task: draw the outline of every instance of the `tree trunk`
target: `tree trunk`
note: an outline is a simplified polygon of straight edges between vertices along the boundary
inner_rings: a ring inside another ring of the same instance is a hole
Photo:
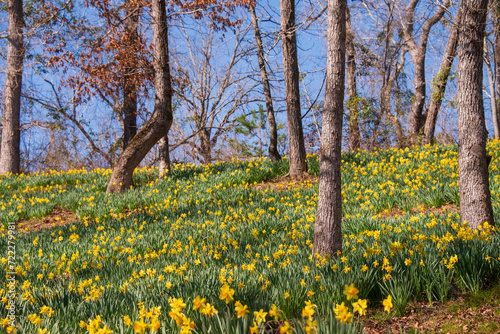
[[[500,121],[498,115],[499,110],[500,112],[500,2],[497,0],[492,0],[492,9],[493,13],[492,17],[494,30],[495,42],[494,59],[494,63],[496,78],[496,97],[495,102],[497,114],[497,127],[500,127]]]
[[[289,174],[291,178],[301,178],[307,170],[306,154],[301,116],[300,96],[299,85],[299,73],[295,32],[296,28],[295,23],[295,0],[280,0],[281,14],[282,46],[285,87],[289,144],[289,152],[290,170]]]
[[[136,135],[137,131],[137,97],[136,88],[133,83],[126,83],[124,89],[123,113],[124,119],[124,129],[122,145],[124,151],[132,138]]]
[[[486,130],[482,91],[483,77],[483,40],[485,33],[485,26],[488,0],[462,0],[462,16],[460,22],[458,61],[458,87],[457,91],[458,109],[458,125],[459,145],[458,150],[460,211],[462,221],[468,223],[470,227],[477,228],[479,224],[486,222],[494,224],[489,185],[488,161],[486,152],[487,130]]]
[[[281,160],[281,156],[278,151],[278,137],[277,126],[275,118],[273,106],[270,86],[265,65],[265,60],[263,46],[261,36],[255,11],[255,6],[250,5],[250,10],[257,48],[257,52],[258,60],[265,98],[269,127],[270,135],[268,152],[271,160],[275,162]]]
[[[358,119],[359,111],[359,98],[357,94],[356,79],[356,70],[355,55],[354,38],[351,26],[351,21],[349,9],[346,6],[346,45],[347,67],[348,91],[349,96],[348,105],[349,114],[348,118],[349,122],[349,139],[351,152],[360,149],[360,131]]]
[[[490,92],[491,106],[492,117],[492,121],[494,129],[494,139],[500,139],[500,131],[499,126],[498,113],[496,107],[496,98],[495,83],[493,71],[490,60],[488,58],[487,52],[488,50],[486,37],[485,36],[484,47],[484,60],[486,67],[488,75],[488,80]]]
[[[159,154],[159,175],[161,176],[166,175],[170,172],[171,168],[171,164],[169,152],[169,147],[168,134],[163,137],[160,140],[158,144]]]
[[[125,71],[123,81],[124,81],[123,90],[123,107],[122,107],[124,123],[122,147],[124,151],[130,141],[137,134],[137,87],[134,80],[134,74],[138,70],[131,63],[131,66],[127,67]],[[130,0],[125,0],[125,32],[127,36],[127,45],[131,46],[134,51],[133,45],[138,41],[138,18],[137,7],[134,7]]]
[[[318,206],[314,228],[313,254],[317,253],[323,256],[332,256],[342,249],[342,236],[341,232],[342,210],[341,177],[341,150],[342,138],[343,104],[345,82],[346,28],[346,0],[328,0],[328,28],[327,37],[328,41],[327,58],[327,79],[322,126],[320,155],[319,160],[320,165]]]
[[[130,187],[133,183],[132,178],[133,172],[150,149],[163,137],[168,134],[173,119],[172,106],[171,102],[172,98],[172,91],[169,64],[168,41],[168,30],[166,18],[165,0],[153,0],[151,3],[151,14],[153,30],[154,56],[153,64],[155,72],[154,81],[155,97],[154,110],[150,119],[136,135],[131,140],[116,165],[106,190],[108,193],[115,192],[120,192]]]
[[[416,142],[417,138],[420,134],[424,119],[423,112],[425,101],[426,92],[425,69],[425,53],[418,52],[418,56],[412,57],[415,65],[415,79],[414,77],[415,92],[414,99],[411,107],[409,119],[410,130],[410,134],[412,138],[412,143]]]
[[[441,20],[445,13],[447,8],[451,5],[451,1],[446,1],[441,5],[433,16],[425,21],[421,29],[419,44],[418,46],[415,41],[413,28],[414,24],[414,14],[419,0],[411,0],[406,8],[405,19],[405,25],[403,28],[403,33],[406,45],[414,63],[415,69],[414,86],[415,84],[415,93],[414,100],[412,104],[409,119],[411,142],[416,143],[422,131],[425,121],[423,112],[426,94],[425,65],[426,50],[430,31],[432,27]]]
[[[20,107],[24,53],[23,36],[24,19],[23,16],[23,0],[7,0],[8,22],[8,38],[7,61],[7,66],[5,82],[3,126],[2,133],[0,151],[0,174],[6,174],[11,173],[16,174],[20,172]]]
[[[203,128],[203,130],[199,132],[200,146],[199,154],[201,155],[203,164],[210,164],[212,161],[212,148],[210,136],[210,130],[206,128]]]
[[[457,53],[458,37],[458,30],[461,13],[461,9],[459,9],[453,24],[448,40],[439,71],[435,77],[434,80],[431,96],[431,100],[425,121],[424,131],[423,144],[431,144],[434,140],[434,136],[439,110],[441,106],[452,64]]]

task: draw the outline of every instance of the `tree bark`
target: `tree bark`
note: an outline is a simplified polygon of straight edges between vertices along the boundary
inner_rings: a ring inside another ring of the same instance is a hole
[[[495,83],[493,71],[489,58],[488,53],[487,40],[485,36],[484,47],[484,60],[486,67],[488,75],[488,80],[490,92],[491,103],[492,121],[494,129],[494,139],[500,139],[500,132],[499,125],[498,114],[496,106],[496,102],[497,98],[496,99]]]
[[[486,152],[487,130],[486,130],[482,91],[483,77],[483,47],[488,0],[462,0],[462,14],[460,22],[458,61],[458,88],[457,92],[458,108],[458,125],[459,145],[458,149],[460,210],[462,222],[466,222],[474,229],[484,222],[494,224],[489,185],[488,161]]]
[[[491,6],[493,13],[492,17],[494,30],[495,41],[494,58],[494,62],[496,81],[496,97],[495,101],[497,114],[497,127],[500,127],[500,120],[498,116],[498,112],[500,111],[500,2],[497,0],[493,0]]]
[[[167,135],[173,120],[172,105],[172,91],[169,64],[168,41],[168,30],[166,16],[165,0],[153,0],[151,3],[151,14],[153,30],[154,56],[153,63],[155,72],[154,81],[155,97],[154,110],[150,119],[136,135],[131,140],[116,165],[106,190],[108,193],[115,192],[121,192],[133,185],[132,177],[133,172],[150,149],[163,137]]]
[[[327,37],[328,41],[327,58],[327,79],[322,126],[320,155],[319,160],[320,165],[318,206],[314,228],[313,253],[323,256],[332,256],[342,249],[342,236],[341,231],[342,209],[341,178],[341,155],[344,90],[345,86],[346,22],[346,0],[328,0],[328,28]]]
[[[459,9],[456,16],[452,27],[450,33],[439,71],[434,79],[431,96],[431,100],[425,121],[424,131],[423,144],[431,144],[434,140],[434,136],[439,110],[441,106],[446,88],[447,83],[452,64],[457,53],[458,37],[458,31],[461,14],[461,9]]]
[[[255,6],[251,5],[249,6],[257,47],[257,53],[260,72],[264,91],[267,114],[268,118],[270,135],[268,152],[271,160],[275,162],[281,160],[281,156],[278,151],[278,139],[277,124],[275,119],[270,86],[265,65],[265,60],[263,46],[255,10]]]
[[[418,47],[414,39],[414,32],[413,30],[415,9],[418,4],[419,0],[412,0],[406,8],[405,21],[405,25],[403,31],[406,45],[414,63],[415,69],[415,79],[414,77],[415,93],[414,100],[412,104],[409,119],[411,142],[416,144],[417,138],[421,135],[421,131],[425,122],[423,111],[425,102],[426,92],[425,65],[426,50],[430,31],[433,26],[440,21],[446,11],[446,8],[450,6],[451,2],[447,1],[440,6],[435,14],[425,22],[421,30],[419,44]]]
[[[124,123],[122,147],[124,151],[130,141],[137,134],[137,86],[134,80],[134,73],[138,70],[132,64],[128,67],[125,70],[123,81],[124,82],[123,89],[123,107],[122,107]],[[134,44],[137,43],[138,37],[138,17],[137,8],[134,7],[131,0],[125,0],[125,32],[127,36],[127,44],[132,47],[132,53]]]
[[[162,176],[169,174],[169,173],[171,169],[171,164],[169,152],[169,147],[168,134],[163,137],[160,140],[158,144],[159,154],[159,175]]]
[[[3,127],[2,132],[0,151],[0,174],[7,174],[11,173],[16,174],[20,172],[20,118],[22,79],[24,54],[23,35],[24,20],[23,15],[23,0],[7,0],[8,22],[8,34],[7,67],[5,82]]]
[[[295,29],[296,31],[295,20],[295,0],[280,0],[281,16],[282,46],[285,87],[289,144],[289,153],[290,169],[289,174],[292,179],[301,178],[307,170],[306,155],[301,115],[300,95],[299,86],[299,73]]]
[[[353,32],[352,32],[350,12],[347,6],[346,8],[346,45],[347,67],[348,92],[349,96],[348,103],[349,116],[348,114],[349,126],[349,136],[350,150],[353,151],[360,149],[360,131],[358,119],[359,111],[359,98],[357,93],[356,76],[355,49]]]

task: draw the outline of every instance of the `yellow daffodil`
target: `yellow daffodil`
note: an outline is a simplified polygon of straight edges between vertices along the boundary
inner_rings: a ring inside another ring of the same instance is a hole
[[[353,284],[349,285],[345,285],[345,288],[344,293],[347,297],[347,300],[356,299],[357,299],[357,295],[359,292],[360,291],[356,288],[355,288]]]
[[[226,304],[233,300],[233,296],[235,292],[235,290],[230,288],[229,285],[225,284],[222,287],[221,286],[219,298],[226,301]]]
[[[362,316],[366,314],[367,304],[367,300],[365,299],[358,299],[358,301],[352,304],[353,308],[353,312],[358,312],[359,315]]]
[[[391,295],[387,295],[389,296],[385,299],[384,299],[382,303],[384,307],[384,311],[388,312],[389,313],[393,306],[392,299]]]
[[[141,319],[135,323],[133,328],[135,333],[144,334],[146,329],[149,327],[148,324],[143,321],[143,318],[139,318]]]

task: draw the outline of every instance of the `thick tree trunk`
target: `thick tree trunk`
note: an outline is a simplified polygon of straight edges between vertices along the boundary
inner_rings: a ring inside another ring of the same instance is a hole
[[[169,147],[168,134],[161,138],[158,144],[159,154],[159,175],[161,176],[165,175],[169,173],[171,169],[171,164],[169,152]]]
[[[163,137],[168,134],[173,118],[171,101],[172,97],[172,91],[169,64],[168,43],[168,29],[166,19],[166,15],[165,0],[153,0],[151,3],[151,14],[153,30],[154,54],[154,58],[153,62],[155,73],[154,81],[155,95],[154,111],[150,119],[129,143],[116,165],[108,185],[107,192],[120,192],[130,187],[133,183],[132,179],[133,171],[139,164],[150,149]]]
[[[446,1],[438,7],[436,13],[423,24],[420,35],[418,46],[415,41],[413,28],[414,24],[414,14],[419,0],[411,0],[406,8],[405,19],[405,24],[403,32],[405,43],[414,63],[415,69],[415,75],[414,79],[415,91],[414,100],[412,104],[409,119],[410,134],[412,143],[416,143],[418,138],[422,133],[423,127],[425,123],[423,112],[426,94],[425,65],[426,50],[430,31],[433,26],[440,21],[446,11],[447,7],[451,5],[451,1]]]
[[[349,9],[346,6],[346,45],[347,67],[348,91],[349,97],[348,104],[349,116],[348,114],[349,126],[349,140],[351,152],[360,149],[360,131],[358,119],[359,111],[359,98],[357,94],[356,79],[356,70],[355,55],[354,38],[351,26],[351,21]]]
[[[23,0],[7,0],[8,22],[8,38],[7,61],[7,66],[5,82],[3,127],[2,132],[0,151],[0,174],[6,174],[11,173],[15,174],[20,172],[20,107],[24,53],[23,36],[24,19],[23,16]]]
[[[124,79],[123,92],[123,107],[122,107],[124,123],[122,147],[124,151],[130,141],[137,134],[137,87],[134,81],[134,73],[138,70],[133,66],[129,66],[125,71],[123,81]],[[131,0],[125,0],[125,11],[126,15],[125,20],[125,32],[127,36],[127,44],[132,46],[137,42],[138,36],[138,17],[137,8],[132,5]]]
[[[438,115],[443,99],[448,79],[452,64],[457,53],[458,37],[458,30],[461,13],[461,9],[459,9],[450,32],[450,33],[439,71],[435,77],[434,80],[431,96],[431,100],[425,121],[424,131],[423,144],[431,144],[434,140],[434,136]]]
[[[328,41],[327,58],[327,82],[326,86],[321,138],[319,184],[318,206],[314,228],[313,254],[318,253],[323,256],[332,256],[342,249],[342,236],[341,231],[342,209],[341,178],[341,153],[344,91],[345,84],[346,24],[346,0],[328,0],[328,28],[327,37]]]
[[[257,52],[258,60],[265,98],[267,114],[268,118],[270,135],[268,152],[271,160],[273,161],[277,161],[281,160],[281,156],[278,151],[278,139],[277,124],[275,119],[270,86],[265,65],[265,60],[263,46],[261,36],[255,11],[255,6],[250,5],[250,10],[257,48]]]
[[[198,153],[201,155],[203,164],[210,164],[212,161],[212,148],[213,148],[211,139],[210,138],[210,132],[211,131],[206,128],[203,129],[203,130],[199,132],[200,144],[200,150]]]
[[[295,29],[296,31],[295,20],[295,0],[280,0],[281,14],[282,46],[284,72],[287,116],[289,143],[289,152],[290,170],[289,174],[291,178],[301,178],[307,170],[306,155],[301,115],[299,83],[299,73]]]
[[[457,92],[458,108],[458,125],[459,145],[458,150],[459,158],[459,188],[461,220],[473,228],[477,228],[479,224],[486,222],[494,224],[489,185],[488,161],[486,152],[487,130],[486,130],[482,91],[483,77],[483,40],[485,32],[485,26],[488,0],[462,0],[462,14],[460,22],[458,57],[458,88]]]

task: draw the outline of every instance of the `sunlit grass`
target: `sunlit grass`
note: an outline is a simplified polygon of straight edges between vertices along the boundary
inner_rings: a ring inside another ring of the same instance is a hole
[[[45,329],[53,333],[81,333],[111,330],[115,333],[152,332],[261,332],[280,327],[285,333],[293,327],[300,333],[317,329],[323,332],[356,332],[360,330],[348,322],[363,319],[352,304],[359,300],[368,300],[368,307],[379,307],[389,295],[392,305],[387,316],[404,313],[408,300],[446,301],[453,287],[476,292],[481,291],[485,279],[496,275],[500,266],[499,235],[493,227],[484,224],[478,232],[461,225],[458,212],[431,212],[428,208],[450,203],[458,204],[457,147],[449,146],[343,154],[343,253],[331,260],[313,256],[311,252],[318,188],[314,177],[298,183],[285,179],[271,187],[255,187],[258,183],[284,175],[288,170],[287,161],[275,163],[262,159],[197,166],[190,164],[175,165],[169,176],[159,179],[155,168],[137,170],[133,178],[137,186],[122,194],[105,194],[109,170],[53,172],[0,178],[0,220],[2,224],[0,247],[5,253],[0,255],[5,271],[9,271],[7,253],[8,222],[50,214],[55,207],[71,209],[80,219],[65,225],[30,233],[16,226],[17,332],[32,333]],[[495,217],[498,217],[499,165],[497,142],[489,142],[489,151],[494,157],[489,167]],[[9,301],[5,282],[0,294],[4,306],[0,314],[5,319]],[[356,299],[348,300],[344,288],[352,284],[359,292]],[[317,174],[317,156],[309,156],[308,161],[312,174]],[[238,318],[238,302],[251,312]],[[171,304],[181,299],[186,305],[177,310]],[[194,311],[196,296],[206,300]],[[274,306],[280,317],[276,321],[271,314]],[[399,208],[398,215],[389,214],[393,207]],[[309,306],[313,316],[303,312]],[[9,328],[4,320],[3,331]]]

